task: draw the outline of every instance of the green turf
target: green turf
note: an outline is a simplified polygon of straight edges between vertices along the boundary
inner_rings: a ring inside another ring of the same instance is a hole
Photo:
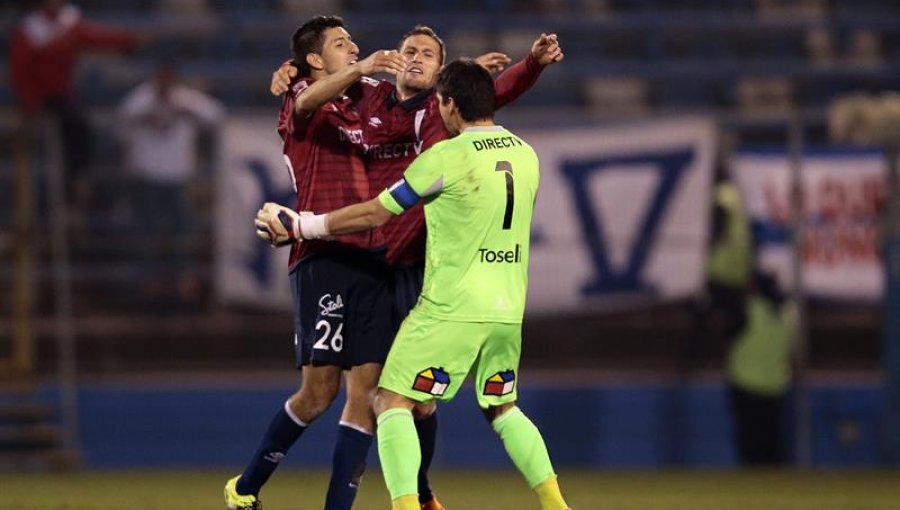
[[[732,509],[765,510],[900,510],[900,471],[808,472],[622,472],[563,472],[560,481],[569,502],[576,510],[728,510]],[[147,472],[84,473],[52,475],[18,475],[0,474],[0,510],[184,510],[223,509],[221,490],[229,473],[201,471],[153,471]],[[537,501],[516,473],[509,472],[440,471],[433,474],[434,484],[442,500],[450,510],[539,510]],[[322,508],[327,479],[325,473],[283,470],[277,473],[263,493],[264,510],[318,510]],[[379,472],[367,474],[354,509],[359,510],[389,510],[389,501]]]

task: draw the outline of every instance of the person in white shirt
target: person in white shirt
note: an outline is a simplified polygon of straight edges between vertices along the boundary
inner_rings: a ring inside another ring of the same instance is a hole
[[[146,234],[143,239],[147,273],[145,290],[155,294],[163,291],[169,279],[174,275],[176,290],[181,297],[189,297],[197,293],[197,279],[185,273],[190,261],[190,237],[195,229],[190,198],[192,187],[205,191],[211,188],[211,183],[198,182],[198,144],[202,129],[214,129],[224,116],[224,109],[219,102],[200,91],[178,82],[174,69],[170,64],[161,64],[151,78],[128,94],[119,108],[119,118],[126,151],[126,168],[135,185],[133,205],[136,220],[142,233]]]

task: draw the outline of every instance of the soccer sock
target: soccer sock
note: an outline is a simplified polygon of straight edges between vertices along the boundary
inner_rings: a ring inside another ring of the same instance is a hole
[[[563,500],[555,481],[555,474],[543,439],[537,428],[519,408],[513,408],[492,422],[493,429],[497,432],[504,444],[505,448],[513,462],[526,479],[530,487],[536,490],[540,501],[542,510],[564,510],[568,507]],[[554,483],[546,484],[551,478]]]
[[[345,422],[341,422],[338,428],[338,435],[333,456],[331,478],[326,498],[325,510],[349,510],[356,496],[360,481],[366,466],[366,458],[373,440],[372,434],[362,431]]]
[[[396,499],[392,500],[391,510],[420,510],[420,505],[418,499],[416,495],[405,495],[407,496],[402,496]]]
[[[417,473],[421,460],[421,452],[412,417],[411,411],[400,408],[395,408],[384,412],[378,416],[378,449],[384,477],[388,490],[395,505],[400,501],[401,506],[393,508],[405,509],[408,505],[402,497],[413,495],[412,501],[416,504],[411,508],[418,510],[417,485]]]
[[[414,420],[417,435],[419,439],[421,452],[421,465],[418,472],[418,489],[419,501],[422,503],[432,500],[433,496],[428,477],[428,471],[434,454],[435,448],[437,429],[436,411],[426,418],[421,420]]]
[[[564,500],[561,494],[556,476],[554,475],[538,485],[534,490],[539,499],[542,509],[559,509],[561,510],[568,509],[568,505]]]
[[[244,495],[257,495],[287,452],[308,426],[290,412],[289,403],[285,402],[284,406],[273,418],[257,449],[246,468],[238,480],[236,486],[237,493]]]

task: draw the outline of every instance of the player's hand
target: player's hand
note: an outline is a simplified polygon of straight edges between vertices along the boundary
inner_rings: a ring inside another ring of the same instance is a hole
[[[257,236],[276,247],[280,247],[302,241],[300,221],[301,213],[297,213],[293,209],[271,202],[267,202],[258,211],[254,222]]]
[[[395,75],[404,72],[407,66],[407,61],[397,50],[378,50],[363,60],[358,63],[361,71],[363,75],[368,76],[378,73],[383,72]]]
[[[564,59],[564,54],[558,42],[557,34],[548,34],[542,33],[534,42],[531,49],[531,54],[536,61],[541,65],[545,66],[560,61]]]
[[[493,74],[502,71],[511,62],[511,58],[504,53],[496,52],[491,52],[478,56],[475,61],[489,72]]]
[[[292,81],[297,75],[299,71],[292,61],[287,61],[280,66],[274,73],[273,71],[270,87],[270,92],[275,96],[279,96],[288,90]]]

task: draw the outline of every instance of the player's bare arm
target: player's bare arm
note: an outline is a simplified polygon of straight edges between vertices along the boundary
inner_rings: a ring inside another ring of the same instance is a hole
[[[299,113],[308,113],[313,112],[330,100],[338,96],[350,86],[362,77],[384,72],[396,75],[406,69],[406,60],[395,50],[379,50],[361,61],[352,60],[348,66],[318,79],[296,98],[294,112]],[[310,64],[312,68],[317,69],[316,65]]]
[[[379,227],[388,222],[394,215],[376,197],[368,201],[344,207],[324,215],[324,222],[327,235],[333,235],[346,234],[363,231]],[[310,217],[309,221],[312,226],[314,220]]]
[[[331,235],[349,234],[377,228],[388,222],[394,215],[376,197],[368,201],[355,204],[324,214],[316,215],[309,212],[297,212],[290,208],[268,201],[258,211],[254,222],[257,236],[276,247],[286,246],[307,239],[317,239]]]

